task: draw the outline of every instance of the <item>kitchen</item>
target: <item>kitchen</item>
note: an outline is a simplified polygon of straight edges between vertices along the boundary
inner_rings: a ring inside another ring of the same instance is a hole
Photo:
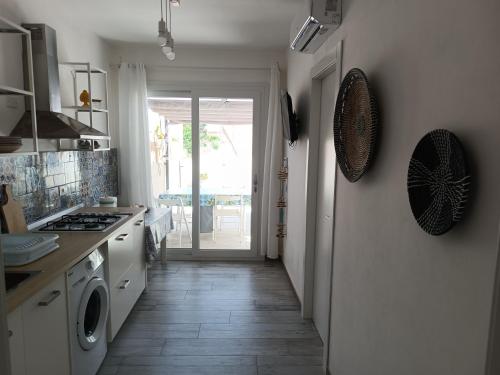
[[[173,166],[166,177],[161,152],[156,165],[142,156],[153,125],[150,118],[160,121],[162,132],[171,131],[168,142],[175,142],[180,124],[180,137],[191,119],[182,106],[149,114],[149,135],[123,116],[123,108],[133,108],[137,102],[123,103],[128,97],[120,76],[130,64],[122,61],[147,61],[125,54],[138,53],[164,34],[176,36],[176,12],[196,10],[196,5],[168,0],[149,6],[151,23],[143,19],[143,43],[134,48],[124,47],[122,42],[99,36],[99,22],[86,16],[74,24],[36,3],[11,0],[1,10],[0,114],[4,120],[0,139],[0,178],[2,185],[2,244],[6,293],[1,307],[6,314],[7,360],[1,362],[14,374],[68,374],[81,375],[134,372],[141,368],[140,356],[173,351],[162,357],[169,363],[144,363],[150,370],[197,373],[202,367],[207,371],[256,371],[256,353],[231,352],[239,336],[251,346],[254,340],[262,340],[261,355],[279,339],[278,353],[288,353],[290,342],[311,347],[307,362],[315,372],[320,368],[318,339],[312,323],[302,320],[298,300],[281,265],[270,261],[264,270],[257,239],[260,189],[256,181],[262,161],[255,156],[262,150],[260,123],[266,121],[268,89],[271,62],[284,60],[284,54],[274,47],[253,53],[221,48],[215,61],[182,71],[195,49],[176,44],[176,58],[158,48],[144,55],[155,63],[148,63],[148,100],[164,103],[163,79],[173,75],[161,69],[175,69],[177,85],[191,90],[188,103],[198,94],[200,121],[211,123],[204,138],[210,140],[208,150],[201,149],[211,161],[199,175],[212,176],[210,189],[203,186],[207,179],[190,184],[190,174],[195,172],[196,141],[194,125],[192,145],[168,143],[171,159],[190,150],[180,163],[193,163],[178,177]],[[239,332],[213,355],[202,355],[203,350],[217,350],[212,343],[229,328]],[[268,313],[287,318],[267,340],[269,324],[258,323]],[[177,220],[179,205],[163,192],[180,181],[182,220]],[[142,179],[153,180],[157,201],[153,202]],[[241,174],[241,182],[220,185],[227,174]],[[196,340],[188,346],[200,345],[199,354],[185,352],[186,340]],[[294,12],[273,12],[283,25]],[[160,169],[158,176],[145,174],[149,166]],[[234,155],[231,167],[216,164]],[[77,12],[75,7],[58,4],[70,12]],[[133,40],[133,33],[121,39]],[[162,145],[163,137],[152,141]],[[131,16],[125,9],[123,19]],[[293,334],[295,328],[304,333]]]
[[[500,2],[490,0],[392,1],[334,0],[86,0],[0,0],[0,375],[218,374],[261,375],[387,374],[494,375],[500,374],[500,238],[498,194],[500,179],[496,163],[500,158],[500,85],[495,84],[500,60],[498,46]]]

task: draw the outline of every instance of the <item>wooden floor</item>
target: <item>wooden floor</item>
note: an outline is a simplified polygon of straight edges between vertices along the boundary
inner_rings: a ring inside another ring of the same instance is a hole
[[[256,263],[232,262],[171,262],[168,266],[154,265],[149,273],[150,279],[149,291],[142,296],[114,341],[108,348],[108,354],[98,374],[131,375],[233,375],[322,375],[322,343],[312,323],[301,319],[299,304],[281,263],[276,262]]]

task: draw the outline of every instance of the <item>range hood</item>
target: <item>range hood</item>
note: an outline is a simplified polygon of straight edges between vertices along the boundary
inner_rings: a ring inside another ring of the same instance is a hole
[[[59,79],[59,67],[58,63],[56,33],[54,29],[44,24],[23,24],[22,26],[31,31],[33,62],[37,125],[39,139],[78,139],[101,140],[110,139],[109,136],[79,121],[61,113],[61,101]],[[31,111],[26,111],[10,135],[26,138],[32,138]],[[27,78],[26,45],[23,39],[24,74]]]

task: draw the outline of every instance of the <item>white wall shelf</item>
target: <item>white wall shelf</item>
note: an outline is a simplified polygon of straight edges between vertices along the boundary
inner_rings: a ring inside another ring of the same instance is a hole
[[[89,139],[91,146],[90,148],[68,147],[60,140],[58,142],[58,150],[62,151],[69,150],[94,151],[104,151],[110,149],[109,111],[108,110],[108,72],[102,69],[94,66],[87,62],[63,62],[59,65],[71,68],[71,72],[73,79],[73,105],[66,105],[61,108],[73,112],[75,120],[82,121],[79,117],[79,113],[87,113],[90,128],[94,128],[94,118],[95,114],[105,115],[106,134],[109,138],[98,140],[100,146],[96,148],[96,140]],[[97,108],[94,99],[92,84],[92,78],[94,74],[103,78],[104,90],[104,100],[103,107],[99,106]],[[79,75],[86,75],[86,89],[89,94],[89,106],[80,106],[78,80]],[[107,145],[103,145],[106,141]]]
[[[31,41],[31,32],[15,23],[0,16],[0,34],[4,33],[13,34],[20,34],[26,47],[26,68],[28,75],[28,82],[24,81],[27,88],[23,89],[13,87],[0,83],[0,95],[21,95],[29,98],[32,128],[32,137],[33,147],[33,151],[27,151],[23,149],[22,151],[11,153],[0,153],[0,157],[6,157],[32,155],[38,155],[39,149],[37,128],[36,109],[34,83],[33,68],[32,46]]]
[[[34,95],[33,92],[20,89],[3,85],[0,85],[0,95],[19,95],[28,96],[32,97]]]
[[[68,109],[73,110],[76,112],[91,112],[104,113],[108,113],[108,110],[106,109],[96,108],[90,109],[90,107],[80,106],[62,106],[63,109]]]

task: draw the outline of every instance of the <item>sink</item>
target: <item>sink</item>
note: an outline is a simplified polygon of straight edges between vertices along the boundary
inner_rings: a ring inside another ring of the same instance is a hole
[[[41,272],[39,271],[5,271],[5,280],[6,288],[7,292],[8,292],[15,288],[20,284],[25,281],[39,273]]]

